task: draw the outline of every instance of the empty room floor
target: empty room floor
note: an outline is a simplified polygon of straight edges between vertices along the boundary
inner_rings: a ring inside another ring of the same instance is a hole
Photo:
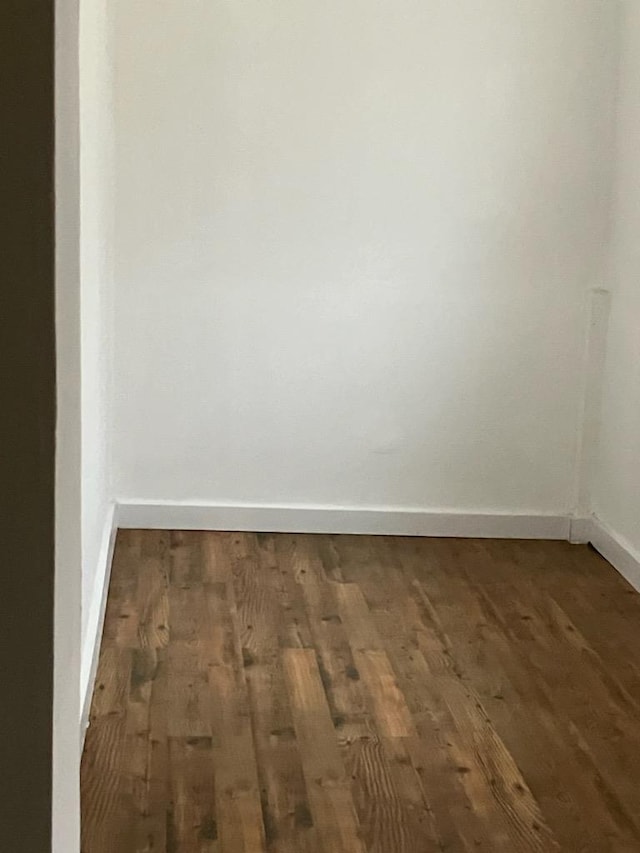
[[[82,765],[83,853],[388,853],[556,851],[640,852],[640,596],[591,548],[564,543],[318,535],[121,531],[118,536],[97,678]]]

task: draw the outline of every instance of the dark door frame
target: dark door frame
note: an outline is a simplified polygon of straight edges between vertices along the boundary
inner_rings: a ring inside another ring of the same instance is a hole
[[[0,838],[4,847],[18,853],[44,853],[51,850],[55,531],[54,520],[56,397],[54,158],[54,0],[4,0],[0,5],[0,372],[1,439],[0,452],[0,759],[3,781],[0,803]]]

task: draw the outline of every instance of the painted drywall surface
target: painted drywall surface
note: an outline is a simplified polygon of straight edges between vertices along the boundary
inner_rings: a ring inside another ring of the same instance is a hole
[[[111,189],[112,113],[108,44],[109,21],[106,0],[56,0],[56,315],[57,365],[56,552],[53,777],[53,853],[77,853],[80,849],[80,804],[79,787],[81,728],[81,705],[97,629],[88,618],[104,566],[100,564],[110,503],[107,445],[108,402],[107,398],[110,253],[113,213]]]
[[[604,376],[603,400],[598,462],[594,495],[594,511],[611,531],[640,555],[640,216],[640,4],[630,2],[622,4],[622,56],[620,70],[619,112],[611,270],[612,299]]]
[[[80,853],[80,810],[79,777],[80,766],[79,695],[81,648],[81,608],[82,586],[81,487],[80,267],[80,227],[78,61],[78,3],[73,0],[55,0],[56,148],[56,342],[57,408],[55,520],[55,563],[54,704],[52,789],[52,853]]]
[[[101,562],[110,497],[107,452],[108,408],[107,396],[108,364],[108,336],[113,208],[112,195],[112,130],[111,63],[109,55],[109,19],[107,13],[107,0],[85,0],[80,7],[80,124],[81,233],[80,254],[81,280],[82,436],[82,544],[83,592],[82,596],[83,684],[90,661],[91,651],[97,626],[89,624],[92,599],[101,592],[103,566]]]
[[[315,3],[115,0],[116,235],[114,469],[116,494],[121,498],[566,513],[572,506],[587,289],[599,284],[606,227],[616,56],[615,5],[593,0],[514,0]]]

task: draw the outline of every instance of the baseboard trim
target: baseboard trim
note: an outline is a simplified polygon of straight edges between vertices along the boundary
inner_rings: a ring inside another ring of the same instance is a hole
[[[591,523],[591,529],[589,540],[593,546],[636,590],[640,591],[640,554],[627,541],[599,519],[594,517]]]
[[[85,636],[83,640],[81,667],[81,720],[80,735],[82,748],[88,726],[92,698],[96,676],[108,594],[117,531],[120,523],[118,506],[114,504],[109,507],[105,521],[92,600],[90,605]]]
[[[575,516],[570,519],[570,526],[568,539],[573,544],[586,544],[590,542],[592,533],[592,529],[594,521],[593,516]]]
[[[552,515],[504,514],[428,511],[412,508],[393,509],[379,508],[343,508],[311,506],[227,505],[123,501],[119,505],[119,525],[124,528],[246,531],[265,532],[322,533],[483,538],[569,539],[570,521],[568,516]]]

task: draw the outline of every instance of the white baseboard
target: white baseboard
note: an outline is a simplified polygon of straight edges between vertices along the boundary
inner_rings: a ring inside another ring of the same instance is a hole
[[[81,749],[89,722],[90,709],[97,669],[112,565],[117,531],[119,524],[119,509],[117,505],[110,505],[105,522],[94,585],[93,596],[89,609],[85,634],[83,642],[81,665]]]
[[[123,501],[119,503],[119,526],[129,528],[308,533],[336,533],[481,538],[568,539],[570,532],[570,520],[568,516],[556,515],[429,511],[413,508],[365,508],[306,506],[235,505],[157,502]]]
[[[640,591],[640,553],[628,542],[598,518],[592,518],[589,540],[593,546],[636,590]]]
[[[570,519],[570,526],[568,539],[573,544],[586,544],[591,541],[592,529],[594,521],[593,516],[575,516]]]

